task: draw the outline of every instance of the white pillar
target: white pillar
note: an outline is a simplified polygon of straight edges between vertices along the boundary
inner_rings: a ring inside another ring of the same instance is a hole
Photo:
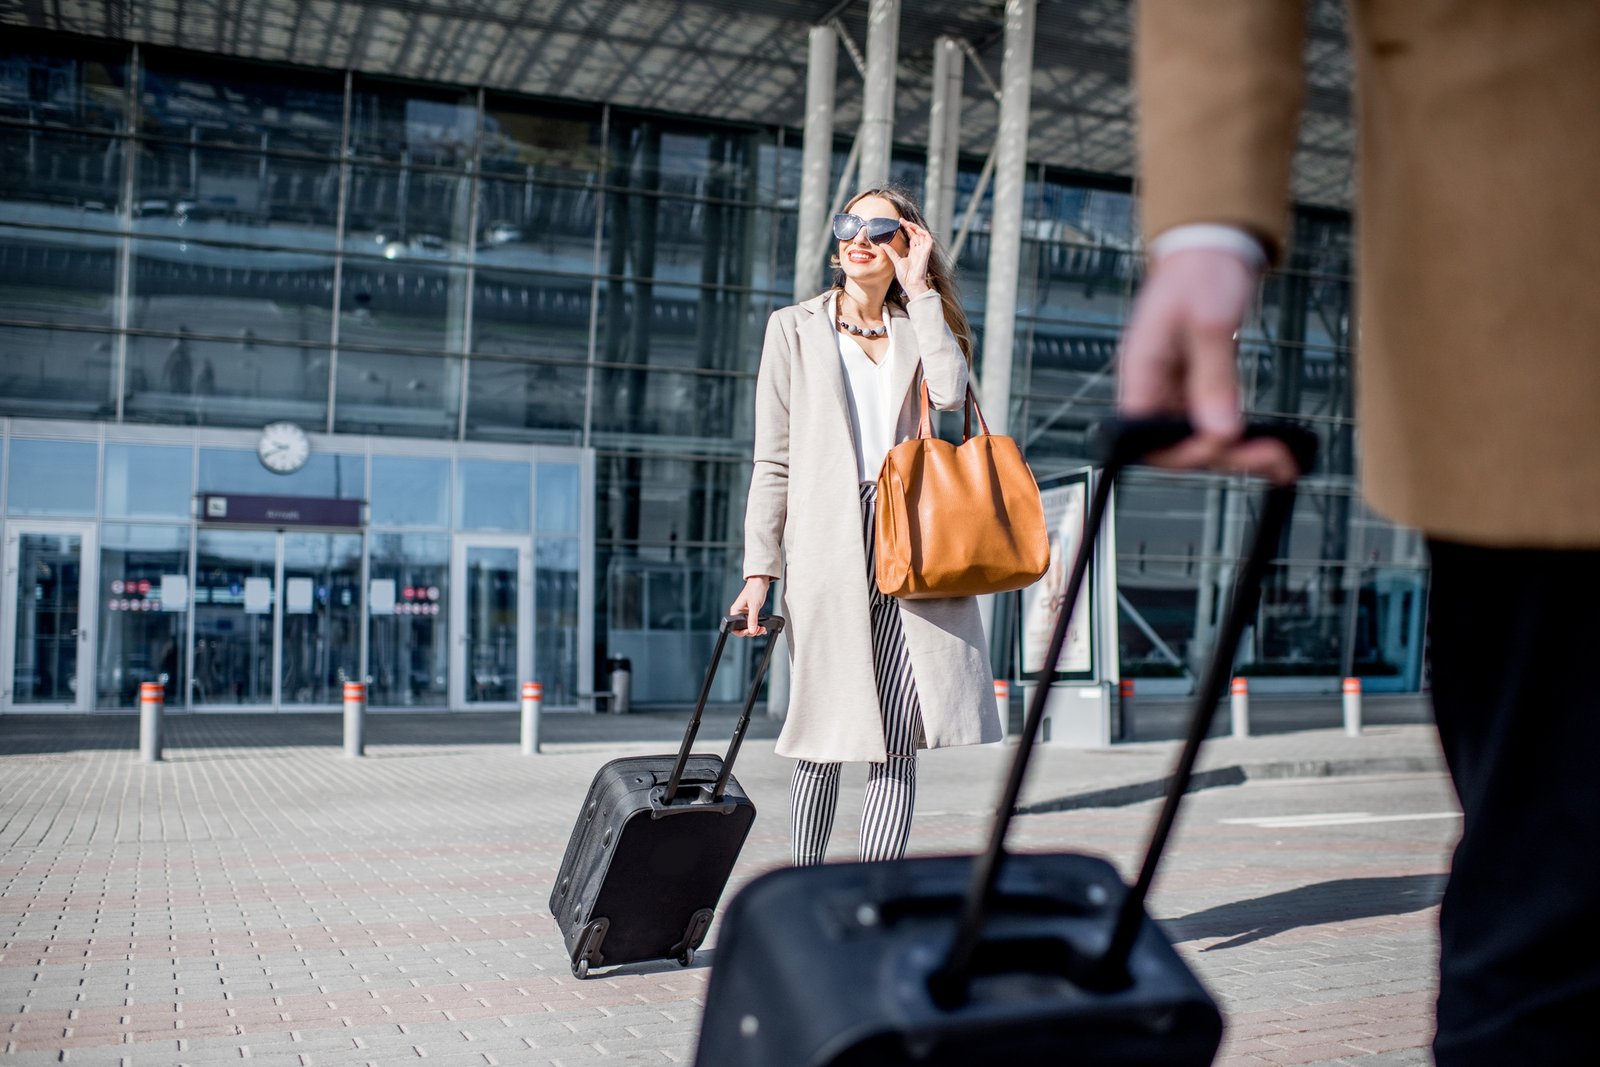
[[[1009,407],[1025,188],[1034,39],[1035,0],[1006,0],[1000,111],[995,149],[996,173],[993,200],[984,332],[982,403],[992,433],[1009,433]]]
[[[860,188],[883,186],[888,180],[893,139],[894,104],[900,11],[900,0],[870,0],[867,39],[867,65],[862,107],[861,135]]]
[[[964,55],[959,40],[941,35],[934,45],[933,91],[929,117],[926,183],[923,200],[924,215],[932,231],[948,246],[953,234],[954,212],[960,145],[960,118],[963,96],[964,72]]]
[[[795,253],[794,301],[799,302],[816,294],[819,266],[815,251],[823,245],[829,222],[826,215],[833,148],[833,121],[838,43],[836,31],[830,26],[822,25],[810,29],[806,107],[803,132],[801,188],[798,211],[798,229]]]

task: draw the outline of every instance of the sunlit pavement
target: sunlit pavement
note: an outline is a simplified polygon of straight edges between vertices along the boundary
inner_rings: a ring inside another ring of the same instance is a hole
[[[616,754],[671,750],[683,716],[546,716],[543,754],[520,755],[515,716],[372,716],[365,759],[342,757],[338,716],[171,716],[164,763],[140,764],[133,717],[0,717],[0,1006],[5,1062],[187,1064],[257,1060],[301,1064],[432,1062],[471,1064],[675,1063],[690,1060],[717,930],[691,968],[671,963],[620,968],[575,981],[545,901],[588,779]],[[1437,903],[1459,821],[1430,727],[1403,724],[1370,727],[1360,738],[1325,729],[1212,741],[1203,756],[1207,788],[1191,796],[1156,887],[1152,909],[1222,1003],[1230,1021],[1222,1063],[1429,1063]],[[1090,752],[1040,748],[1010,841],[1016,849],[1081,849],[1105,855],[1130,872],[1148,831],[1172,742],[1146,742]],[[981,843],[1012,745],[929,752],[922,761],[913,852],[971,851]],[[729,890],[786,860],[787,761],[773,755],[773,724],[758,719],[737,771],[761,811]],[[851,858],[864,773],[848,768],[832,857]],[[717,750],[733,721],[725,711],[709,716],[696,749]]]

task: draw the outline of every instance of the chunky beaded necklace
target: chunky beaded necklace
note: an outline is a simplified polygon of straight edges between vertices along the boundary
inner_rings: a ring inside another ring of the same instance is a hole
[[[839,328],[858,337],[873,339],[887,336],[887,323],[874,328],[867,328],[859,326],[839,316],[837,323]]]

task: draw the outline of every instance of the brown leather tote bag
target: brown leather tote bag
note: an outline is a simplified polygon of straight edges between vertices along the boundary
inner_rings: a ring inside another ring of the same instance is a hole
[[[932,436],[926,380],[920,386],[921,411],[918,437],[895,446],[886,456],[877,482],[875,579],[882,593],[906,599],[954,597],[1009,591],[1027,586],[1043,576],[1049,564],[1049,541],[1038,486],[1012,437],[990,434],[970,384],[965,397],[963,443],[958,446]],[[980,435],[971,435],[971,413],[977,412]]]

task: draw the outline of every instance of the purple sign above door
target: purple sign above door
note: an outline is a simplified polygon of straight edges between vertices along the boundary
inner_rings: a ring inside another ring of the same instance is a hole
[[[359,528],[364,525],[364,501],[330,498],[204,493],[199,495],[199,519],[200,523],[261,526],[301,526]]]

